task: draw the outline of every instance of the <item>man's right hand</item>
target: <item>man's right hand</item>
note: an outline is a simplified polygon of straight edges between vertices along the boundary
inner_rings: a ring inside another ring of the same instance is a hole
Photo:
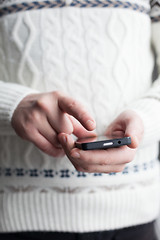
[[[64,155],[64,152],[58,140],[57,135],[60,133],[73,134],[80,138],[85,137],[94,136],[95,134],[93,131],[96,125],[94,120],[83,106],[77,101],[69,97],[58,91],[46,93],[38,94],[33,94],[29,95],[22,100],[16,108],[12,117],[12,125],[18,135],[22,138],[30,141],[35,144],[38,148],[49,155],[56,157]]]

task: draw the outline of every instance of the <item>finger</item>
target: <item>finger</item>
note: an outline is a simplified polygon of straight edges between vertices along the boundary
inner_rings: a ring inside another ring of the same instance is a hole
[[[49,123],[52,127],[52,128],[56,130],[57,133],[66,132],[64,133],[71,134],[73,132],[73,128],[72,123],[68,116],[58,108],[56,110],[51,113],[47,115],[47,118]]]
[[[133,149],[128,148],[128,146],[125,146],[117,148],[113,148],[106,150],[94,150],[84,151],[76,148],[72,149],[70,154],[72,158],[77,160],[77,163],[81,163],[84,162],[84,164],[93,165],[115,165],[124,164],[129,162],[134,159],[133,158],[135,154],[135,150]]]
[[[134,149],[137,148],[140,142],[143,135],[143,129],[141,128],[142,124],[142,123],[139,122],[142,120],[135,118],[134,117],[131,121],[127,122],[125,132],[125,137],[131,137],[131,144],[127,146]]]
[[[38,112],[43,113],[47,119],[52,128],[58,133],[63,132],[70,134],[73,132],[73,128],[72,124],[70,120],[64,112],[59,108],[58,103],[59,94],[52,92],[41,97],[36,101],[36,105]]]
[[[107,137],[111,139],[112,138],[123,138],[125,134],[125,132],[120,130],[116,130],[112,131],[107,130],[105,134]]]
[[[123,123],[123,122],[116,119],[116,120],[113,121],[108,127],[105,133],[106,136],[110,138],[115,138],[124,137],[125,132],[126,124]]]
[[[73,134],[79,138],[93,137],[97,136],[95,132],[93,131],[87,131],[76,119],[72,116],[68,115],[72,123],[73,127]]]
[[[118,165],[109,165],[105,166],[95,165],[87,165],[83,167],[78,166],[76,167],[77,171],[83,172],[94,173],[115,173],[122,172],[124,170],[125,166],[125,164],[122,164]]]
[[[74,100],[73,99],[66,96],[60,96],[58,100],[58,104],[60,108],[60,109],[76,118],[87,130],[91,131],[95,129],[96,125],[94,120],[87,111],[78,101]]]
[[[35,131],[32,136],[31,135],[29,140],[33,142],[40,150],[49,155],[55,157],[60,157],[64,155],[64,150],[62,149],[55,148],[50,142],[37,131]]]
[[[132,111],[133,112],[128,112],[127,114],[123,113],[116,119],[111,123],[107,129],[106,134],[114,138],[117,137],[131,137],[131,144],[127,147],[133,148],[133,149],[137,148],[140,142],[143,135],[143,124],[141,119]]]
[[[75,144],[75,143],[72,137],[71,136],[64,133],[60,133],[58,136],[58,138],[67,156],[70,160],[75,168],[78,169],[79,165],[78,165],[76,160],[74,161],[70,155],[71,150],[74,148]]]
[[[62,146],[67,156],[69,157],[70,153],[70,151],[74,148],[75,144],[73,138],[71,136],[64,133],[60,133],[59,135],[58,133],[58,139]]]
[[[39,133],[45,138],[53,145],[57,148],[62,148],[61,144],[59,142],[57,137],[57,133],[55,131],[51,126],[48,121],[47,122],[45,118],[45,122],[44,120],[43,123],[41,122],[38,127],[38,122],[37,124],[36,128],[37,127]]]

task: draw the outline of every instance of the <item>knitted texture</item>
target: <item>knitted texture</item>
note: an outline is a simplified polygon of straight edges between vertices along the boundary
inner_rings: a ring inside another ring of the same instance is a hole
[[[151,47],[151,24],[149,16],[136,11],[116,8],[65,8],[44,9],[36,11],[29,11],[3,16],[0,20],[0,144],[0,208],[1,214],[0,223],[0,231],[54,230],[59,231],[92,231],[106,230],[134,225],[151,221],[156,218],[159,206],[159,198],[158,194],[159,184],[159,164],[157,159],[158,151],[157,142],[160,138],[160,133],[156,130],[160,128],[160,112],[156,110],[160,107],[159,94],[159,80],[151,87],[153,63],[153,55]],[[67,158],[53,158],[43,153],[32,144],[17,137],[10,124],[13,112],[20,100],[27,94],[38,91],[42,92],[60,90],[82,102],[92,114],[96,121],[98,135],[103,134],[109,124],[117,114],[128,108],[133,109],[139,113],[145,125],[145,133],[141,148],[137,152],[135,159],[127,165],[122,173],[101,174],[77,172]],[[159,37],[157,29],[160,23],[156,23],[155,29],[152,35],[155,48],[159,57]],[[5,1],[7,7],[11,5],[12,1]],[[13,1],[13,2],[20,5],[22,1]],[[146,0],[142,2],[146,7]],[[1,6],[5,8],[5,2]],[[131,1],[132,4],[137,2]]]

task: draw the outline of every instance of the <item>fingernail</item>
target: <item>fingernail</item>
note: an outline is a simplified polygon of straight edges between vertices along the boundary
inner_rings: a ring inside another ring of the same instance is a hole
[[[90,126],[94,127],[95,126],[95,122],[92,120],[88,120],[87,123],[88,126],[90,127]]]
[[[68,142],[67,141],[67,137],[65,136],[62,137],[64,143]]]
[[[74,152],[71,156],[71,157],[76,158],[80,158],[80,156],[79,152]]]

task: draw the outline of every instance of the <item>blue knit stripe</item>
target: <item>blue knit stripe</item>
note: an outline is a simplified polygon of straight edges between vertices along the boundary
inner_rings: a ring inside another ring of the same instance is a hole
[[[56,177],[63,178],[69,178],[73,176],[79,178],[85,178],[88,176],[97,177],[106,176],[106,174],[100,173],[90,173],[80,172],[76,170],[64,169],[57,171],[53,169],[34,169],[15,168],[11,168],[7,167],[9,168],[0,168],[0,177],[33,177],[38,178],[36,177],[47,178],[52,178]],[[155,168],[157,165],[157,159],[156,159],[146,163],[145,162],[140,165],[133,165],[132,167],[126,166],[123,171],[122,174],[125,175],[132,173],[136,174],[140,172]],[[108,174],[110,176],[115,176],[118,174],[113,172]]]
[[[149,10],[144,7],[140,5],[128,2],[124,2],[117,0],[74,0],[69,4],[68,4],[63,0],[50,0],[52,1],[47,1],[35,2],[37,1],[29,2],[25,2],[18,4],[13,4],[9,6],[0,8],[0,17],[2,17],[2,16],[14,13],[27,11],[32,10],[36,10],[45,8],[59,8],[68,6],[72,7],[89,8],[96,8],[94,7],[103,8],[109,7],[112,8],[119,8],[128,9],[136,11],[147,14],[149,14]]]

